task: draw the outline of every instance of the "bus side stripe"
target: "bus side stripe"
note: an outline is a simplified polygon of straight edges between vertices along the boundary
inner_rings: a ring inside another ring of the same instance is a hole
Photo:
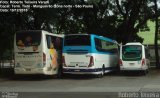
[[[66,72],[97,72],[102,71],[102,68],[88,69],[76,69],[64,68],[63,71]],[[117,67],[106,67],[105,70],[112,70],[116,68]]]

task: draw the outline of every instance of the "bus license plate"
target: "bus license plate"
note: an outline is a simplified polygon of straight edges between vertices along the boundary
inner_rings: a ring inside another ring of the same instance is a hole
[[[75,72],[79,72],[81,70],[74,70]]]
[[[26,71],[31,71],[31,69],[26,69]]]
[[[130,66],[133,66],[134,64],[135,63],[130,63]]]

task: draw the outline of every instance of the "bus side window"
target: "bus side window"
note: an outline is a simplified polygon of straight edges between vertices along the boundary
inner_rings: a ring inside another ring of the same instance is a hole
[[[61,42],[61,38],[57,37],[55,40],[55,45],[56,49],[61,50],[61,46],[62,46]]]
[[[96,38],[95,39],[95,44],[96,50],[101,51],[102,51],[102,45],[100,40]]]
[[[53,44],[51,36],[48,35],[46,36],[47,40],[47,45],[48,49],[54,48],[54,44]]]
[[[52,47],[58,50],[62,50],[62,39],[59,37],[52,37],[54,36],[50,37],[51,39],[50,40],[50,44],[51,44],[54,46]]]

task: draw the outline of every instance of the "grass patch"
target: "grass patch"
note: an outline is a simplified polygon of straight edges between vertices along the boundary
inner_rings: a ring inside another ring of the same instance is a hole
[[[154,22],[150,20],[148,20],[147,24],[150,30],[148,31],[139,31],[138,35],[143,38],[144,38],[143,44],[153,45],[154,44],[155,32],[155,22]],[[158,43],[160,43],[160,40],[158,40]]]

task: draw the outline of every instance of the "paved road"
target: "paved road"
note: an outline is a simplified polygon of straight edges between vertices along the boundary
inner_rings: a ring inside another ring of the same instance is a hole
[[[31,98],[53,98],[53,96],[57,98],[86,98],[91,98],[89,97],[96,98],[121,98],[137,98],[137,94],[139,97],[140,95],[144,98],[160,98],[160,87],[160,70],[152,69],[148,75],[144,75],[137,73],[127,73],[123,74],[117,73],[111,73],[106,75],[102,78],[96,78],[89,76],[66,76],[65,78],[61,79],[57,79],[49,77],[39,76],[25,76],[16,78],[12,78],[14,77],[7,75],[10,77],[8,78],[1,78],[0,81],[0,89],[2,97],[7,98],[3,96],[12,95],[16,95],[17,93],[16,94],[8,93],[9,92],[20,92],[16,98],[22,98],[20,97],[26,98],[30,97]],[[140,92],[156,92],[154,93],[150,93],[145,94],[138,93]],[[124,92],[133,92],[130,94],[126,93]],[[129,96],[130,97],[125,97],[125,96]],[[144,97],[147,96],[149,97]]]

